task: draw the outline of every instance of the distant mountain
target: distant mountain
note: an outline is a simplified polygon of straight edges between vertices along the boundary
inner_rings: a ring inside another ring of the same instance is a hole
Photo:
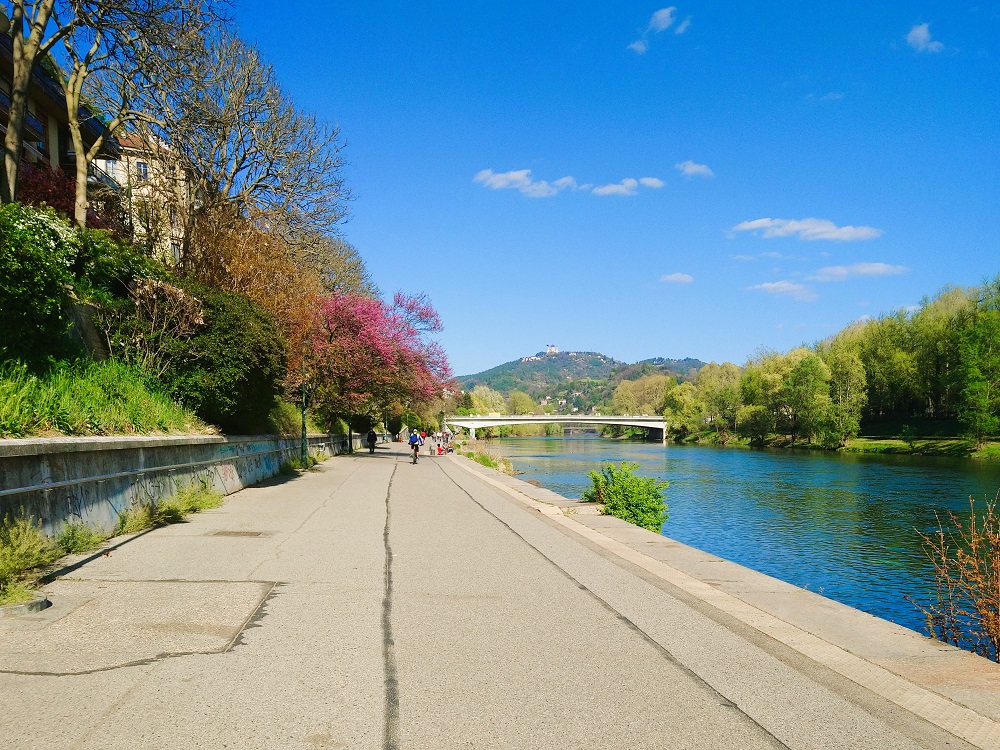
[[[680,379],[688,375],[691,369],[701,367],[704,363],[699,360],[689,358],[680,360],[657,358],[630,365],[597,352],[539,352],[537,354],[502,364],[482,372],[457,378],[463,390],[470,390],[477,385],[485,385],[506,395],[515,390],[525,391],[534,398],[555,395],[573,381],[585,380],[618,382],[625,379],[634,379],[646,374],[667,374]]]

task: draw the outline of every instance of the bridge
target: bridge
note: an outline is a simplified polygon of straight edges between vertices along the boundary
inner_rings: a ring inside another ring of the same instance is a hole
[[[467,428],[475,439],[475,429],[488,427],[533,424],[570,424],[593,425],[615,425],[648,429],[651,436],[656,437],[662,442],[666,443],[666,422],[662,417],[642,415],[570,415],[546,414],[542,415],[475,415],[446,417],[444,421],[449,426]]]

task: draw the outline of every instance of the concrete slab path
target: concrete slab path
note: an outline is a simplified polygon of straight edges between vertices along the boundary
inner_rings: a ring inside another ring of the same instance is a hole
[[[311,473],[241,491],[219,508],[111,545],[106,552],[74,563],[46,589],[55,606],[29,616],[0,619],[0,715],[6,719],[0,746],[14,748],[706,748],[1000,748],[1000,672],[993,664],[611,518],[585,514],[578,504],[455,457],[424,457],[416,467],[396,445],[327,462]]]

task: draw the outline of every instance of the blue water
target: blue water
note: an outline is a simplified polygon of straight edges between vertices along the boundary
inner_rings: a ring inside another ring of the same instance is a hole
[[[924,618],[904,596],[930,600],[933,570],[924,555],[918,532],[937,529],[936,512],[944,519],[949,511],[967,515],[969,496],[994,498],[1000,488],[1000,465],[963,459],[753,450],[646,444],[585,437],[581,438],[511,438],[493,442],[493,447],[511,458],[522,479],[533,479],[566,497],[578,497],[589,484],[586,473],[604,461],[630,461],[640,464],[640,473],[658,476],[671,482],[665,493],[670,516],[662,531],[666,536],[921,632]]]

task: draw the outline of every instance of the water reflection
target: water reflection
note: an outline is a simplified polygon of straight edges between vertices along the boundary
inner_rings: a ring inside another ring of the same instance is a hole
[[[958,459],[726,449],[633,443],[592,438],[520,438],[497,441],[495,447],[511,458],[524,479],[535,479],[560,494],[577,498],[589,484],[586,473],[604,461],[634,461],[642,471],[671,481],[667,494],[670,516],[663,533],[677,540],[917,630],[923,627],[922,617],[903,595],[928,596],[931,581],[929,564],[924,556],[916,530],[936,529],[935,513],[967,513],[969,495],[994,497],[1000,487],[1000,465]]]

